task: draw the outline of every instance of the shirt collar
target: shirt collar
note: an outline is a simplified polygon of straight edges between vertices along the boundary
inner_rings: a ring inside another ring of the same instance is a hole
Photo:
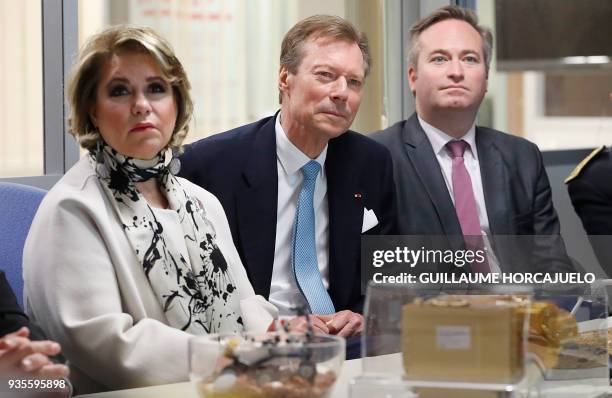
[[[417,115],[419,122],[432,146],[435,154],[439,155],[442,153],[446,153],[445,145],[449,142],[455,140],[455,138],[447,134],[441,130],[429,124]],[[469,145],[469,149],[475,158],[477,158],[477,151],[475,139],[475,121],[471,126],[466,134],[459,139],[466,141]]]
[[[277,157],[280,162],[282,167],[287,175],[292,176],[298,172],[303,166],[311,160],[307,155],[306,155],[289,140],[281,125],[281,113],[279,112],[276,117],[275,127],[276,141],[276,149]],[[320,164],[321,168],[320,175],[325,175],[324,163],[325,164],[328,146],[327,144],[321,153],[315,160]]]

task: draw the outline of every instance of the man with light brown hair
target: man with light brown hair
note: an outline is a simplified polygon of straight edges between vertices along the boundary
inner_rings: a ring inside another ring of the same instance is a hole
[[[395,214],[391,157],[385,148],[366,137],[348,130],[358,111],[371,62],[366,37],[347,21],[335,16],[317,15],[302,20],[289,30],[282,43],[278,84],[281,108],[274,116],[201,140],[187,148],[182,158],[182,175],[215,194],[223,205],[228,217],[234,241],[256,292],[266,297],[279,308],[281,316],[289,316],[296,306],[308,305],[314,315],[313,322],[316,330],[348,337],[360,334],[362,326],[363,297],[360,284],[360,241],[362,233],[385,234],[393,232]]]
[[[461,269],[448,268],[454,272],[501,272],[534,271],[552,272],[573,271],[560,236],[560,226],[552,201],[551,192],[541,154],[536,145],[522,138],[484,127],[476,126],[477,113],[486,92],[493,43],[491,31],[479,24],[474,12],[455,6],[445,6],[411,26],[407,52],[409,84],[415,99],[416,111],[411,117],[370,136],[390,150],[393,159],[397,196],[399,234],[420,235],[464,236],[485,247],[488,253],[486,261]],[[496,235],[541,235],[536,252],[527,254],[511,242],[493,248],[490,243]],[[548,256],[546,261],[537,261],[537,253]]]

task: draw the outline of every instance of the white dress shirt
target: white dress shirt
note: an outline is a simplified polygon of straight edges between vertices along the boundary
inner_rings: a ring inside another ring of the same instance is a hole
[[[277,307],[281,317],[287,317],[295,315],[291,308],[306,303],[304,298],[296,282],[291,262],[295,221],[298,199],[303,179],[303,175],[300,169],[311,160],[288,139],[281,125],[279,112],[275,124],[277,159],[278,189],[277,224],[276,228],[275,251],[269,301]],[[320,172],[317,176],[313,201],[315,216],[315,236],[318,267],[321,273],[325,288],[329,288],[328,271],[329,245],[329,222],[327,192],[327,181],[324,166],[328,147],[326,146],[320,155],[315,159],[321,166]]]
[[[475,123],[473,123],[467,133],[459,139],[465,141],[469,144],[464,154],[464,163],[471,180],[477,208],[477,212],[480,224],[481,232],[484,238],[488,254],[488,260],[492,272],[500,272],[499,264],[493,253],[488,237],[490,233],[488,217],[486,207],[479,163],[478,156],[478,151],[475,139]],[[452,158],[445,147],[448,142],[455,140],[455,138],[434,127],[418,117],[419,122],[425,133],[432,147],[435,154],[444,178],[450,196],[454,205],[454,199],[452,183]]]

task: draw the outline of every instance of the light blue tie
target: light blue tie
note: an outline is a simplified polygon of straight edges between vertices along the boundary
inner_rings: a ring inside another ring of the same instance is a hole
[[[292,255],[294,272],[297,283],[308,303],[313,314],[330,314],[335,312],[334,306],[328,293],[324,286],[318,266],[315,236],[315,217],[313,203],[313,199],[317,175],[320,169],[320,164],[312,160],[301,168],[304,178],[299,195],[296,216]]]

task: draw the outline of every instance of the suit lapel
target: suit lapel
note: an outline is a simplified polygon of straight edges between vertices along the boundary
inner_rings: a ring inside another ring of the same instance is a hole
[[[509,222],[507,209],[508,205],[507,178],[504,172],[503,163],[501,153],[492,139],[492,136],[476,127],[476,139],[480,169],[484,195],[490,230],[492,234],[498,233],[501,231],[507,231],[507,227]]]
[[[425,188],[434,207],[438,215],[441,226],[446,235],[462,235],[461,228],[448,190],[437,159],[431,145],[418,121],[416,114],[413,114],[407,121],[402,132],[404,147],[413,166],[420,180]]]
[[[359,259],[348,257],[353,253],[359,253],[360,239],[356,238],[360,236],[361,232],[363,206],[362,201],[366,198],[356,197],[356,193],[364,194],[358,184],[358,176],[351,172],[351,160],[342,147],[342,136],[330,141],[325,166],[327,181],[327,188],[329,216],[329,291],[336,308],[347,306],[354,279],[359,277],[359,273],[354,270],[361,266],[352,263]]]
[[[257,131],[252,147],[250,159],[246,162],[236,199],[238,230],[240,234],[239,238],[244,252],[245,264],[255,291],[267,297],[269,296],[275,248],[278,193],[278,183],[275,126],[275,117],[273,117]]]

